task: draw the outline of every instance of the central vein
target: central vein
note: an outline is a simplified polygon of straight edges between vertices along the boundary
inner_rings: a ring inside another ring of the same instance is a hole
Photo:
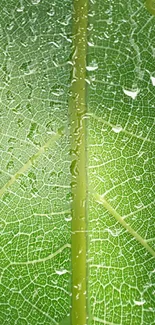
[[[69,107],[71,143],[71,170],[72,206],[72,230],[71,247],[72,269],[72,298],[71,321],[71,325],[84,325],[87,321],[87,282],[86,251],[86,192],[87,194],[86,181],[86,123],[84,117],[86,113],[86,86],[85,82],[86,74],[86,62],[87,40],[87,0],[74,0],[73,3],[74,8],[73,9],[74,14],[73,19],[73,50],[72,63],[73,65],[71,91]]]

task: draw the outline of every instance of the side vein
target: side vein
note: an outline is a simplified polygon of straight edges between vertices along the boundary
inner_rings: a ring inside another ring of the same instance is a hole
[[[145,138],[141,136],[139,136],[135,134],[130,132],[125,129],[121,128],[123,129],[119,132],[121,133],[121,132],[128,135],[129,136],[139,139],[145,142],[153,143],[154,144],[155,142],[152,140],[147,138],[147,137]],[[115,127],[117,126],[113,124],[107,121],[106,121],[101,117],[99,117],[92,113],[87,114],[89,113],[86,114],[88,115],[86,116],[91,117],[96,120],[103,123],[104,124],[105,124],[112,128]]]
[[[128,231],[143,247],[154,257],[155,257],[155,252],[149,245],[146,240],[143,239],[131,226],[127,223],[126,222],[120,215],[107,201],[104,197],[96,193],[94,195],[95,199],[98,203],[103,205],[112,216]]]
[[[41,146],[37,153],[30,157],[30,158],[15,174],[11,176],[11,177],[7,183],[0,189],[0,197],[2,197],[2,196],[10,186],[14,184],[16,180],[30,168],[34,163],[49,147],[51,143],[56,141],[60,136],[60,134],[59,133],[55,133],[42,147]]]

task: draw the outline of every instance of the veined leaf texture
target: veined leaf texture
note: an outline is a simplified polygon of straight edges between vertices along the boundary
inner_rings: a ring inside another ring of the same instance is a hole
[[[20,0],[0,1],[0,49],[1,135],[0,244],[0,325],[103,325],[153,325],[155,317],[155,265],[154,222],[155,204],[154,200],[155,182],[155,18],[155,1],[63,0]]]

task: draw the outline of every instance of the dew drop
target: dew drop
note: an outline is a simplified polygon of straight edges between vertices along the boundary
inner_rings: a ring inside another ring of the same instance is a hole
[[[89,41],[88,44],[88,46],[93,47],[94,47],[94,43]]]
[[[94,71],[98,69],[98,68],[97,64],[96,66],[87,66],[86,69],[88,71]]]
[[[135,305],[140,306],[144,305],[145,301],[145,300],[138,301],[134,300]]]
[[[135,205],[134,204],[135,208],[139,209],[143,207],[143,205],[140,201],[139,203]]]
[[[139,89],[133,90],[131,90],[123,89],[124,94],[132,98],[133,99],[135,99],[137,96],[139,92]]]
[[[40,3],[40,0],[31,0],[32,2],[32,4],[36,5]]]
[[[24,8],[24,6],[20,6],[22,7],[17,8],[17,12],[23,12]]]
[[[65,269],[61,269],[63,270],[56,270],[55,273],[59,275],[62,275],[67,273],[68,271]]]
[[[86,70],[89,71],[94,71],[98,69],[98,65],[96,61],[94,61],[96,60],[92,61],[92,63],[86,67]]]
[[[51,9],[46,13],[51,17],[54,16],[55,12],[54,8],[53,8]]]
[[[112,130],[116,133],[120,133],[122,130],[122,126],[118,125],[114,126],[113,125]]]
[[[68,222],[72,220],[72,216],[67,216],[69,217],[65,217],[65,221],[67,221]]]
[[[79,294],[76,295],[76,300],[80,299],[79,298]]]
[[[135,179],[138,181],[142,180],[141,179],[141,175],[137,175],[139,176],[135,176]]]
[[[149,77],[151,78],[152,84],[154,87],[155,85],[155,77],[151,77],[153,76]]]

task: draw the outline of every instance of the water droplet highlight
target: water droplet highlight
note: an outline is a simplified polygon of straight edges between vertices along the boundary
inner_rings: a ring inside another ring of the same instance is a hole
[[[145,301],[146,300],[142,301],[144,300],[138,301],[134,300],[135,305],[140,306],[144,305]]]
[[[65,269],[61,269],[63,270],[56,270],[55,273],[59,275],[62,275],[67,273],[68,271]]]
[[[135,99],[137,96],[139,92],[139,89],[133,90],[131,90],[123,89],[124,94],[132,98],[133,99]]]
[[[155,86],[155,77],[151,77],[153,76],[149,77],[151,78],[152,85]]]
[[[122,126],[120,125],[115,125],[117,126],[113,126],[112,129],[115,133],[120,133],[122,130]]]
[[[91,62],[93,63],[89,63],[91,64],[87,66],[86,69],[88,71],[94,71],[98,69],[98,65],[96,61],[95,60]]]
[[[40,0],[31,0],[32,2],[32,4],[36,5],[40,3]]]

